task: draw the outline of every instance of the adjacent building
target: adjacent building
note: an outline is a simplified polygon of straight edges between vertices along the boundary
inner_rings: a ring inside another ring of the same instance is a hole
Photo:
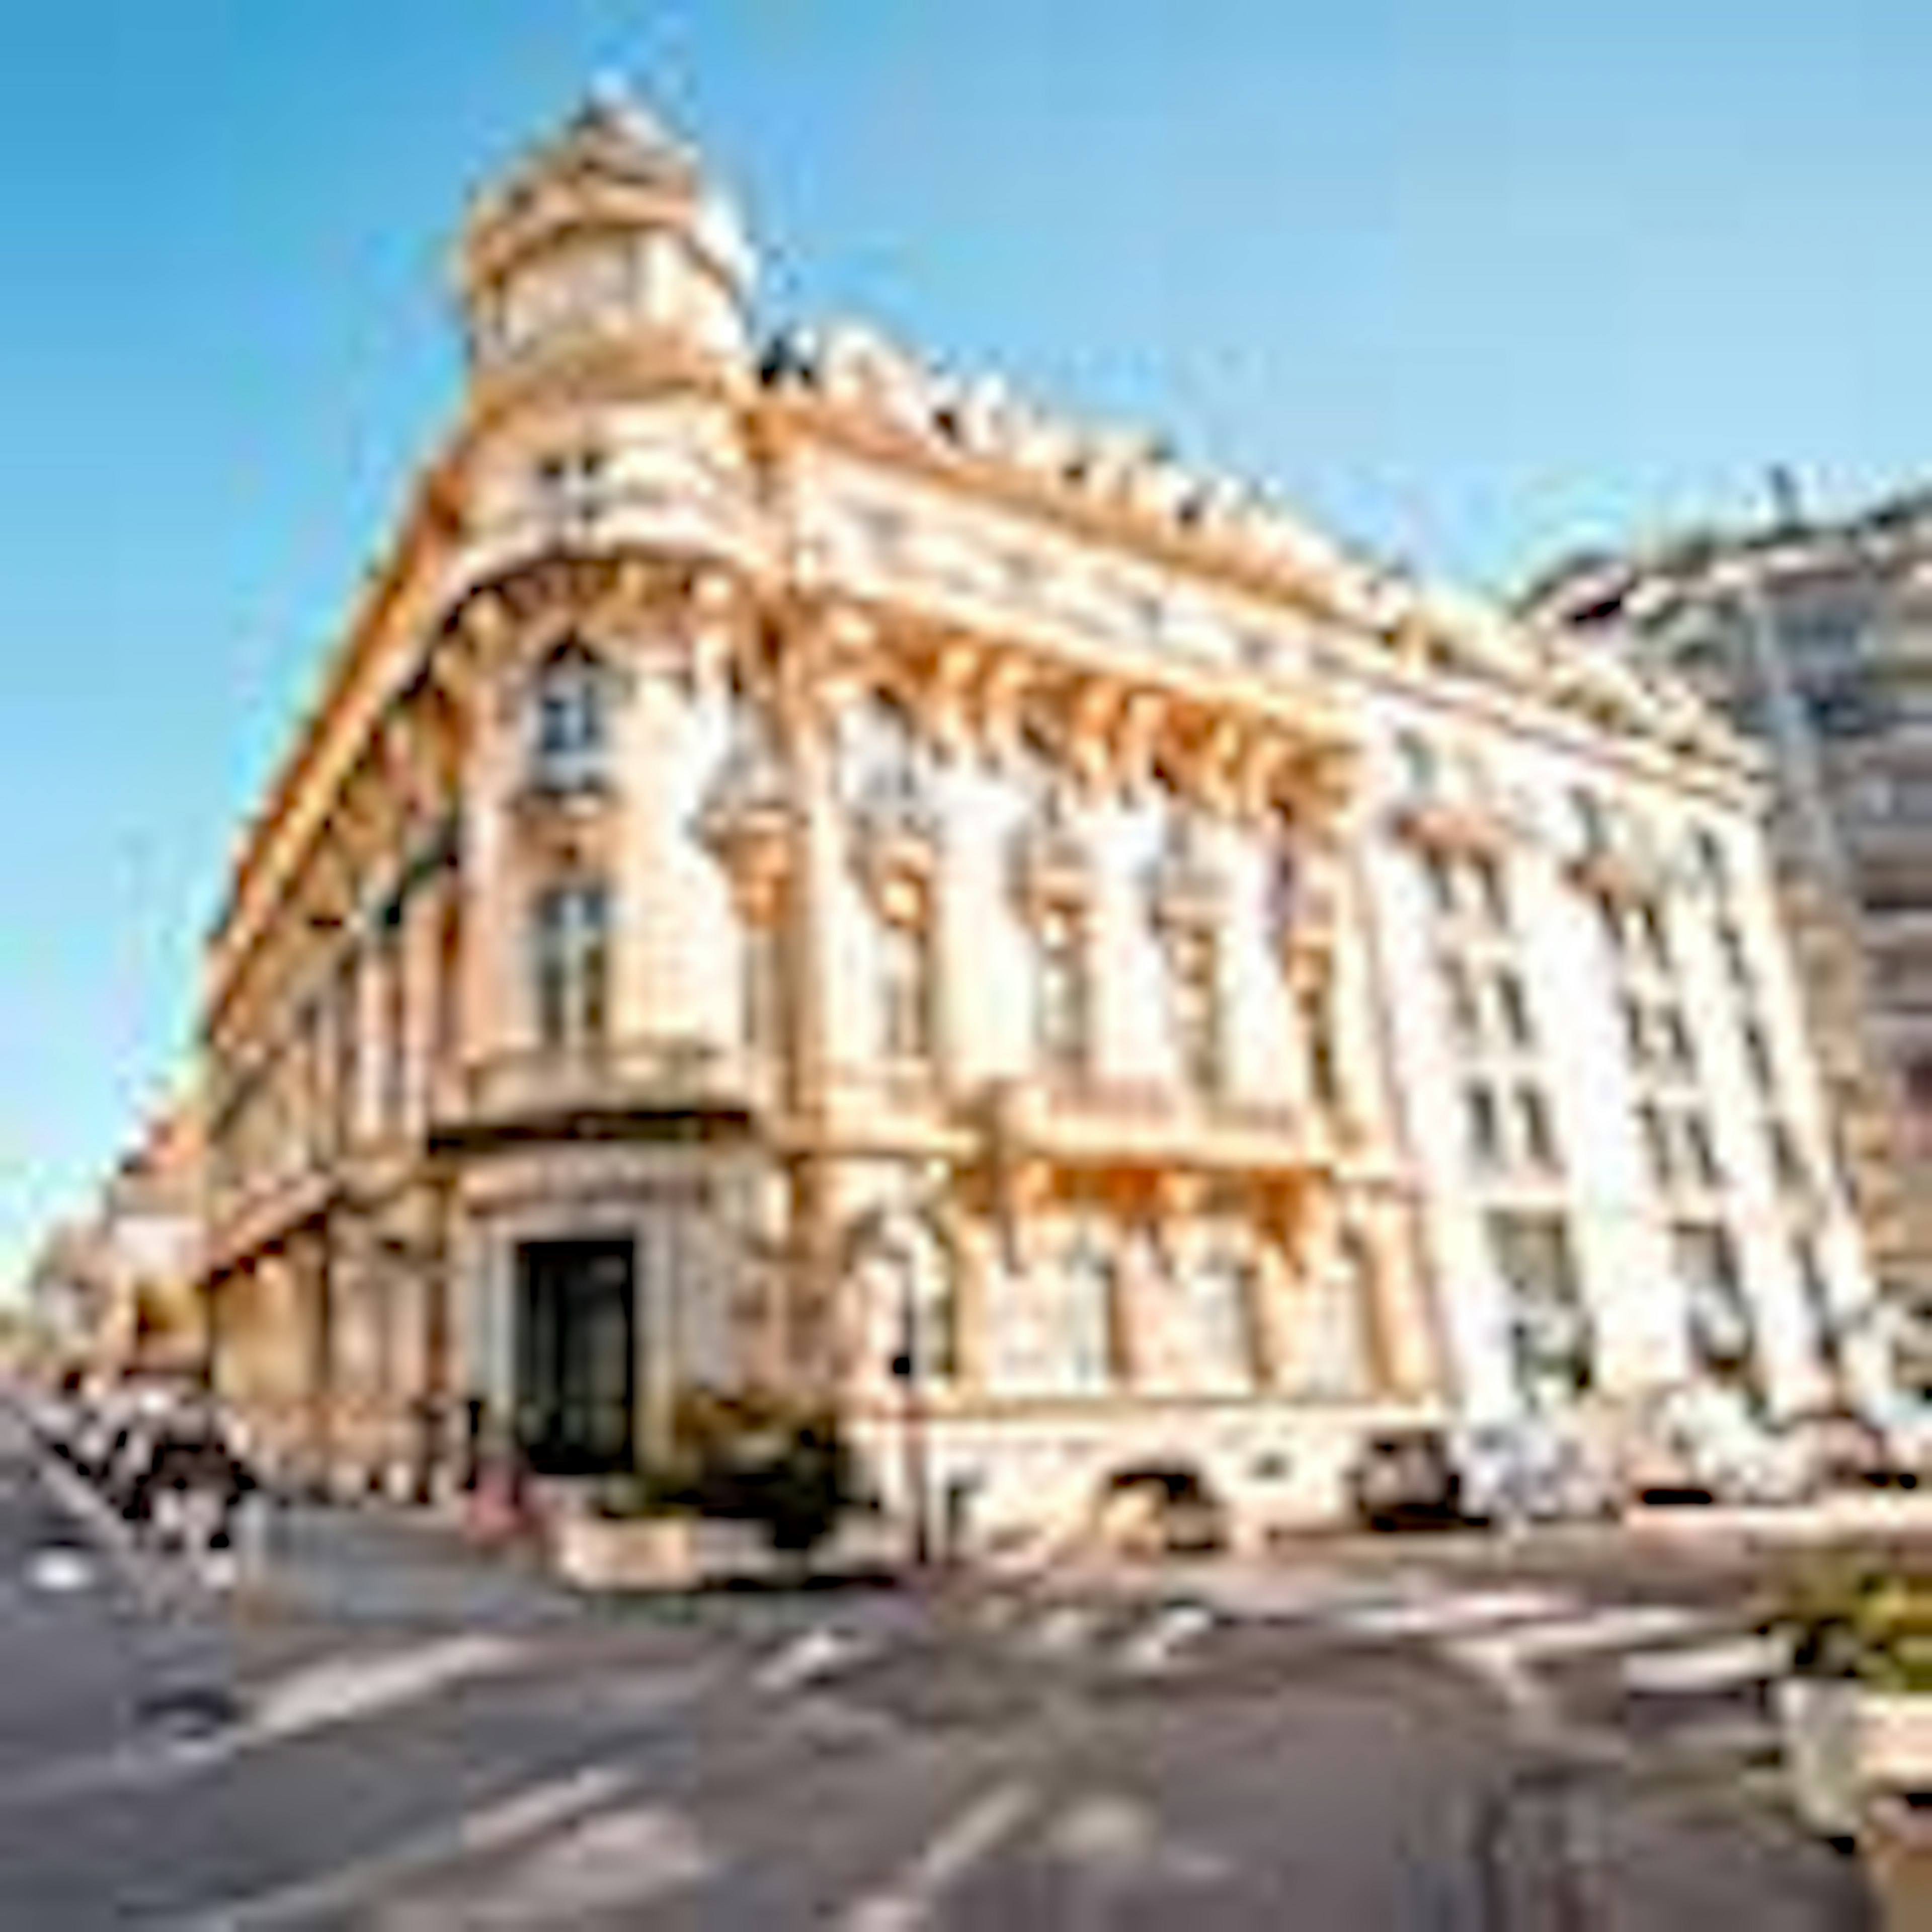
[[[1900,1379],[1932,1394],[1932,498],[1906,496],[1842,519],[1813,518],[1784,484],[1774,514],[1758,526],[1689,532],[1623,556],[1584,556],[1553,568],[1526,597],[1528,615],[1563,628],[1582,650],[1605,650],[1685,676],[1768,753],[1776,785],[1772,844],[1840,1158],[1897,1339]]]
[[[154,1114],[140,1141],[117,1162],[86,1214],[59,1224],[50,1232],[28,1274],[28,1298],[38,1344],[62,1365],[110,1376],[142,1369],[199,1374],[205,1364],[206,1340],[202,1322],[202,1151],[199,1120],[191,1104],[172,1104]]]
[[[1252,1520],[1323,1514],[1364,1431],[1442,1414],[1615,1410],[1689,1378],[1772,1411],[1884,1391],[1862,1342],[1869,1297],[1769,890],[1756,761],[1684,688],[1356,557],[1252,490],[1186,468],[1148,437],[1060,419],[989,379],[952,376],[860,326],[760,338],[752,319],[752,252],[729,202],[692,153],[623,100],[599,98],[473,206],[460,254],[468,386],[243,845],[210,950],[204,1023],[211,1160],[208,1293],[220,1384],[291,1454],[361,1475],[446,1480],[480,1441],[560,1477],[624,1466],[662,1444],[681,1391],[752,1383],[811,1390],[839,1403],[882,1496],[970,1536],[1079,1518],[1120,1474],[1185,1465]]]

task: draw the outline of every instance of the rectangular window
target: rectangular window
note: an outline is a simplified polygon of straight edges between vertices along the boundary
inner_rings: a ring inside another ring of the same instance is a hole
[[[1504,1153],[1500,1110],[1495,1091],[1486,1082],[1472,1082],[1464,1089],[1466,1143],[1471,1164],[1480,1169],[1492,1170],[1501,1166]]]
[[[924,920],[885,920],[878,923],[882,1042],[886,1056],[896,1060],[923,1062],[932,1058],[935,1034],[932,945],[929,932]]]
[[[353,952],[346,954],[336,968],[332,989],[331,1026],[332,1051],[332,1089],[333,1139],[338,1148],[349,1144],[358,1131],[360,1110],[358,1090],[361,1077],[361,1028],[360,962]]]
[[[1659,1017],[1662,1061],[1669,1071],[1680,1076],[1688,1076],[1694,1072],[1694,1053],[1688,1023],[1682,1010],[1674,1006],[1662,1009]]]
[[[1728,1229],[1720,1225],[1687,1222],[1672,1228],[1671,1238],[1674,1268],[1686,1296],[1687,1318],[1693,1359],[1704,1375],[1758,1399],[1755,1334],[1752,1312],[1743,1288],[1735,1244]]]
[[[1212,1096],[1221,1091],[1225,1079],[1218,947],[1212,934],[1194,932],[1171,941],[1168,950],[1170,1018],[1177,1060],[1184,1082],[1196,1095]]]
[[[376,955],[382,1012],[381,1113],[385,1130],[393,1133],[403,1127],[406,1103],[408,1050],[408,989],[403,926],[398,921],[384,926]]]
[[[756,1054],[777,1052],[782,1044],[781,932],[777,925],[770,920],[752,920],[742,926],[742,1033],[746,1046]]]
[[[1742,992],[1750,992],[1754,983],[1749,958],[1741,932],[1736,925],[1726,919],[1717,928],[1719,946],[1724,956],[1727,974],[1734,988]]]
[[[1600,927],[1611,953],[1622,958],[1628,952],[1628,934],[1623,904],[1613,897],[1598,896],[1594,902]]]
[[[1510,925],[1510,910],[1504,876],[1498,862],[1486,854],[1472,858],[1469,862],[1470,875],[1475,886],[1477,902],[1485,922],[1499,932],[1507,930]]]
[[[1675,1150],[1666,1118],[1654,1106],[1646,1106],[1638,1110],[1640,1130],[1653,1183],[1659,1190],[1669,1190],[1676,1179]]]
[[[1452,957],[1444,961],[1441,969],[1444,1000],[1450,1035],[1459,1044],[1468,1048],[1480,1044],[1482,1034],[1481,1016],[1471,974],[1462,961]]]
[[[1316,1106],[1332,1112],[1341,1105],[1342,1090],[1334,1018],[1334,1004],[1328,981],[1322,978],[1309,985],[1300,996],[1300,1016],[1307,1061],[1310,1093]]]
[[[1402,768],[1405,791],[1412,802],[1430,799],[1436,789],[1439,769],[1436,750],[1431,742],[1416,732],[1406,730],[1399,736],[1398,748]]]
[[[1787,1123],[1774,1120],[1766,1129],[1767,1152],[1774,1178],[1780,1190],[1787,1193],[1802,1196],[1810,1186],[1810,1175],[1795,1135]]]
[[[1513,970],[1504,969],[1496,974],[1492,982],[1492,998],[1501,1038],[1514,1048],[1526,1049],[1533,1043],[1533,1033],[1525,989],[1520,976]]]
[[[454,878],[446,880],[438,910],[437,966],[433,1029],[433,1055],[438,1071],[453,1070],[460,1048],[461,981],[464,950],[464,922],[461,886]]]
[[[609,966],[609,902],[606,889],[598,882],[572,884],[549,889],[538,896],[536,917],[536,1001],[538,1036],[542,1044],[551,1048],[600,1044],[607,1034]]]
[[[1722,1177],[1708,1121],[1700,1114],[1690,1113],[1682,1115],[1680,1123],[1689,1172],[1702,1186],[1714,1188],[1720,1184]]]
[[[1518,1090],[1516,1102],[1522,1152],[1527,1161],[1538,1170],[1552,1172],[1559,1165],[1552,1128],[1545,1097],[1538,1088],[1526,1086]]]
[[[1742,1042],[1746,1063],[1754,1081],[1761,1091],[1768,1094],[1775,1088],[1775,1073],[1767,1037],[1761,1024],[1754,1018],[1745,1021],[1742,1030]]]
[[[1432,850],[1424,855],[1423,866],[1430,902],[1438,915],[1452,917],[1458,909],[1458,898],[1454,871],[1445,854]]]
[[[1504,1287],[1508,1312],[1515,1377],[1526,1404],[1535,1411],[1562,1406],[1588,1390],[1594,1380],[1594,1342],[1566,1222],[1555,1215],[1498,1211],[1488,1216],[1487,1231],[1492,1265]]]
[[[1640,1070],[1648,1068],[1650,1048],[1647,1011],[1642,1002],[1627,994],[1620,1000],[1628,1055],[1632,1066]]]
[[[1667,968],[1671,962],[1665,916],[1662,908],[1653,901],[1644,901],[1639,905],[1638,916],[1644,952],[1651,963],[1660,968]]]
[[[1056,908],[1042,914],[1036,934],[1036,1044],[1041,1061],[1053,1074],[1076,1080],[1090,1071],[1092,1054],[1092,1000],[1084,926],[1076,914]]]

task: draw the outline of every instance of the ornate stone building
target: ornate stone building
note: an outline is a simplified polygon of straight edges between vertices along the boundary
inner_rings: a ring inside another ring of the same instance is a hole
[[[209,1283],[221,1384],[296,1451],[361,1469],[404,1466],[424,1439],[449,1464],[467,1417],[516,1433],[539,1470],[592,1471],[650,1453],[682,1388],[758,1381],[835,1395],[891,1503],[919,1484],[934,1515],[970,1532],[1078,1517],[1113,1472],[1185,1462],[1255,1518],[1323,1512],[1363,1432],[1404,1418],[1561,1406],[1700,1372],[1792,1406],[1846,1372],[1836,1341],[1865,1296],[1766,888],[1748,759],[1677,687],[1594,660],[1347,554],[1250,490],[1190,472],[1142,437],[1059,422],[989,381],[946,377],[862,328],[754,340],[748,244],[697,159],[632,106],[599,100],[474,206],[460,251],[469,388],[244,849],[212,949],[205,1028],[214,1150]]]

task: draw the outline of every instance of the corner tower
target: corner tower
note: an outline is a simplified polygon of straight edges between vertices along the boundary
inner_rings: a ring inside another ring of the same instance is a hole
[[[598,86],[558,134],[538,146],[472,204],[460,241],[458,276],[472,375],[480,379],[614,346],[656,352],[669,362],[743,366],[750,357],[747,307],[754,263],[734,206],[709,179],[698,156],[618,86]]]

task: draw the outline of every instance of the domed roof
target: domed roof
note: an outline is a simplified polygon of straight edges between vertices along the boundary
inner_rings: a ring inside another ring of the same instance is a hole
[[[703,172],[695,152],[671,134],[621,81],[603,78],[592,85],[584,100],[558,134],[539,146],[506,186],[513,193],[518,178],[590,175],[643,185],[692,190],[700,187]]]
[[[599,81],[560,130],[529,149],[502,178],[476,197],[466,226],[466,250],[473,265],[518,254],[547,233],[588,221],[704,217],[716,200],[696,152],[674,135],[619,82]]]

